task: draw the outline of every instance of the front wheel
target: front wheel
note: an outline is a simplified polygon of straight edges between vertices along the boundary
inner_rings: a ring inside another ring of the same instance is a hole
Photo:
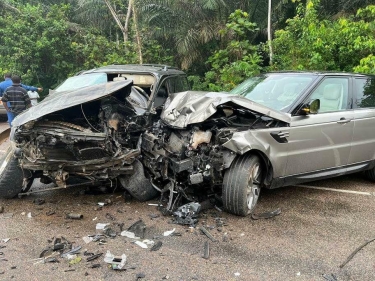
[[[245,216],[253,212],[258,200],[261,188],[263,172],[261,162],[258,156],[254,155],[244,155],[236,158],[233,162],[231,166],[225,173],[223,183],[223,200],[224,208],[229,212],[236,215]]]
[[[23,185],[23,181],[24,177],[28,177],[32,175],[29,170],[23,170],[19,167],[18,163],[18,159],[14,155],[14,150],[10,146],[0,161],[0,197],[5,198],[12,198],[22,191]],[[27,175],[23,174],[27,172]]]

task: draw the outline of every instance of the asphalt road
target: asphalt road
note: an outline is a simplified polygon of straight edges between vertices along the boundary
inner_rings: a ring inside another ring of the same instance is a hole
[[[298,187],[288,187],[275,190],[263,190],[256,210],[256,214],[281,208],[281,214],[271,219],[255,220],[235,216],[213,209],[202,213],[196,228],[172,224],[170,216],[162,216],[156,208],[147,202],[143,203],[123,199],[121,191],[109,194],[89,195],[83,193],[84,188],[75,188],[35,193],[20,199],[0,200],[0,206],[4,206],[4,213],[0,214],[0,280],[284,280],[375,280],[375,241],[362,248],[343,268],[339,267],[358,246],[375,237],[374,210],[374,185],[358,174],[308,184],[312,186],[328,188],[327,190]],[[121,223],[124,230],[141,218],[146,225],[145,238],[163,243],[159,251],[142,248],[134,243],[134,239],[118,236],[114,238],[105,238],[106,243],[92,242],[86,244],[82,237],[100,232],[96,227],[96,223],[110,223],[111,228],[119,234]],[[56,263],[43,263],[43,259],[38,259],[43,250],[50,246],[54,237],[67,239],[75,246],[83,246],[75,261],[69,260],[56,255]],[[126,255],[127,259],[124,272],[113,270],[103,261],[107,250],[117,256]],[[216,241],[211,241],[197,229],[205,225]],[[85,249],[90,253],[103,255],[94,261],[86,262]],[[79,220],[66,219],[67,213],[80,213],[84,217]],[[202,257],[206,240],[210,245],[210,255],[207,260]],[[181,235],[164,237],[162,232],[174,229]],[[105,202],[107,198],[111,203],[100,208],[97,202]],[[46,202],[40,206],[32,202],[37,199],[42,199]],[[217,227],[218,218],[222,218],[225,226]],[[45,187],[36,183],[31,189],[38,190]],[[0,149],[1,154],[6,144],[1,144]],[[99,268],[89,268],[94,264],[99,264]]]

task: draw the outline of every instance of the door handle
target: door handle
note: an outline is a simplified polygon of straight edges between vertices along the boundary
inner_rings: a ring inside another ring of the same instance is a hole
[[[353,119],[347,119],[343,117],[342,118],[341,117],[339,121],[337,121],[337,123],[342,124],[348,123]]]

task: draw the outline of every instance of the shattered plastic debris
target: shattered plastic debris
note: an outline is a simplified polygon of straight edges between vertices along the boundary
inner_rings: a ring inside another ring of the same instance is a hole
[[[67,252],[62,254],[61,257],[66,257],[67,255],[71,255],[76,253],[80,251],[82,247],[80,246],[76,246],[78,247],[74,248]]]
[[[106,226],[111,225],[108,223],[97,223],[96,226],[96,230],[104,230]]]
[[[205,259],[209,259],[210,255],[210,246],[209,241],[205,241],[204,245],[204,249],[203,258]]]
[[[240,274],[241,273],[237,272],[233,274],[236,276],[240,276]]]
[[[199,228],[203,234],[205,234],[212,242],[216,242],[217,241],[212,235],[205,227],[202,226],[200,227]]]
[[[147,249],[148,247],[146,243],[139,241],[135,241],[134,243],[142,248]]]
[[[70,213],[66,215],[66,218],[73,219],[78,219],[78,220],[83,218],[83,215],[78,213]]]
[[[175,228],[173,228],[173,229],[169,231],[165,231],[163,234],[163,236],[169,236],[173,233],[175,232]]]
[[[337,279],[335,275],[333,274],[323,274],[322,276],[325,280],[330,281],[337,281]]]
[[[162,242],[161,241],[157,241],[151,248],[150,251],[157,251],[161,248],[162,244]]]
[[[181,206],[174,212],[175,218],[174,223],[185,225],[193,225],[197,223],[198,221],[197,217],[201,209],[201,205],[196,202],[192,202]]]
[[[103,255],[103,253],[98,253],[100,254],[96,254],[91,256],[86,259],[88,262],[96,259]]]
[[[253,220],[266,219],[272,218],[276,216],[281,214],[281,209],[279,208],[273,211],[263,213],[259,214],[252,214],[251,217]]]
[[[108,236],[106,237],[115,238],[117,236],[116,231],[115,231],[111,228],[110,227],[106,227],[104,230],[104,235]]]
[[[45,203],[45,200],[40,198],[37,198],[33,200],[33,203],[37,205],[41,205]]]
[[[10,239],[11,238],[6,238],[1,240],[2,242],[7,243]]]
[[[87,244],[93,241],[93,237],[90,236],[86,236],[82,238],[86,244]]]
[[[127,255],[123,254],[119,257],[120,256],[115,256],[112,254],[111,254],[109,250],[108,250],[104,258],[104,262],[111,264],[112,269],[117,270],[121,270],[124,266],[126,262],[126,256]]]
[[[136,239],[140,239],[140,237],[136,237],[134,233],[129,231],[122,231],[120,235],[128,238]]]
[[[28,218],[32,218],[32,215],[30,211],[27,215]]]
[[[146,227],[145,223],[142,220],[138,220],[130,226],[127,230],[134,233],[136,237],[139,237],[140,239],[144,239]]]

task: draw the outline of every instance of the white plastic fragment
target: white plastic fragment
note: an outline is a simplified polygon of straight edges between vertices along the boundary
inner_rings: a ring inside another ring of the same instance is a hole
[[[32,215],[30,211],[27,215],[28,218],[32,218]]]
[[[169,231],[165,231],[163,234],[163,236],[169,236],[175,231],[175,227],[174,229]]]
[[[302,274],[299,272],[298,271],[296,275],[299,276]]]
[[[98,202],[99,207],[100,206],[104,206],[106,204],[103,202]]]
[[[153,203],[148,203],[149,206],[162,206],[164,205]]]
[[[22,212],[21,215],[23,216],[27,213],[24,212]]]
[[[152,240],[146,239],[142,241],[144,244],[151,246],[153,246],[155,242]]]
[[[97,220],[97,217],[96,217],[92,219],[93,221]]]
[[[96,230],[104,230],[107,225],[109,225],[109,223],[97,223],[96,226]]]
[[[135,241],[135,245],[136,244],[142,248],[147,249],[148,248],[147,244],[146,244],[143,242],[139,241]]]
[[[123,236],[134,239],[141,239],[138,237],[136,237],[134,233],[129,231],[122,231],[120,235]]]
[[[121,257],[117,257],[110,253],[110,251],[108,250],[104,258],[104,262],[109,263],[112,265],[112,269],[116,269],[121,270],[124,266],[126,262],[126,255],[124,254],[121,255]]]
[[[69,260],[72,260],[78,257],[77,256],[76,254],[67,254],[65,257]]]
[[[1,240],[2,242],[7,243],[10,239],[11,238],[6,238]]]
[[[233,274],[236,276],[240,276],[240,274],[241,273],[237,272]]]
[[[93,237],[86,236],[82,238],[86,244],[87,244],[93,241]]]

